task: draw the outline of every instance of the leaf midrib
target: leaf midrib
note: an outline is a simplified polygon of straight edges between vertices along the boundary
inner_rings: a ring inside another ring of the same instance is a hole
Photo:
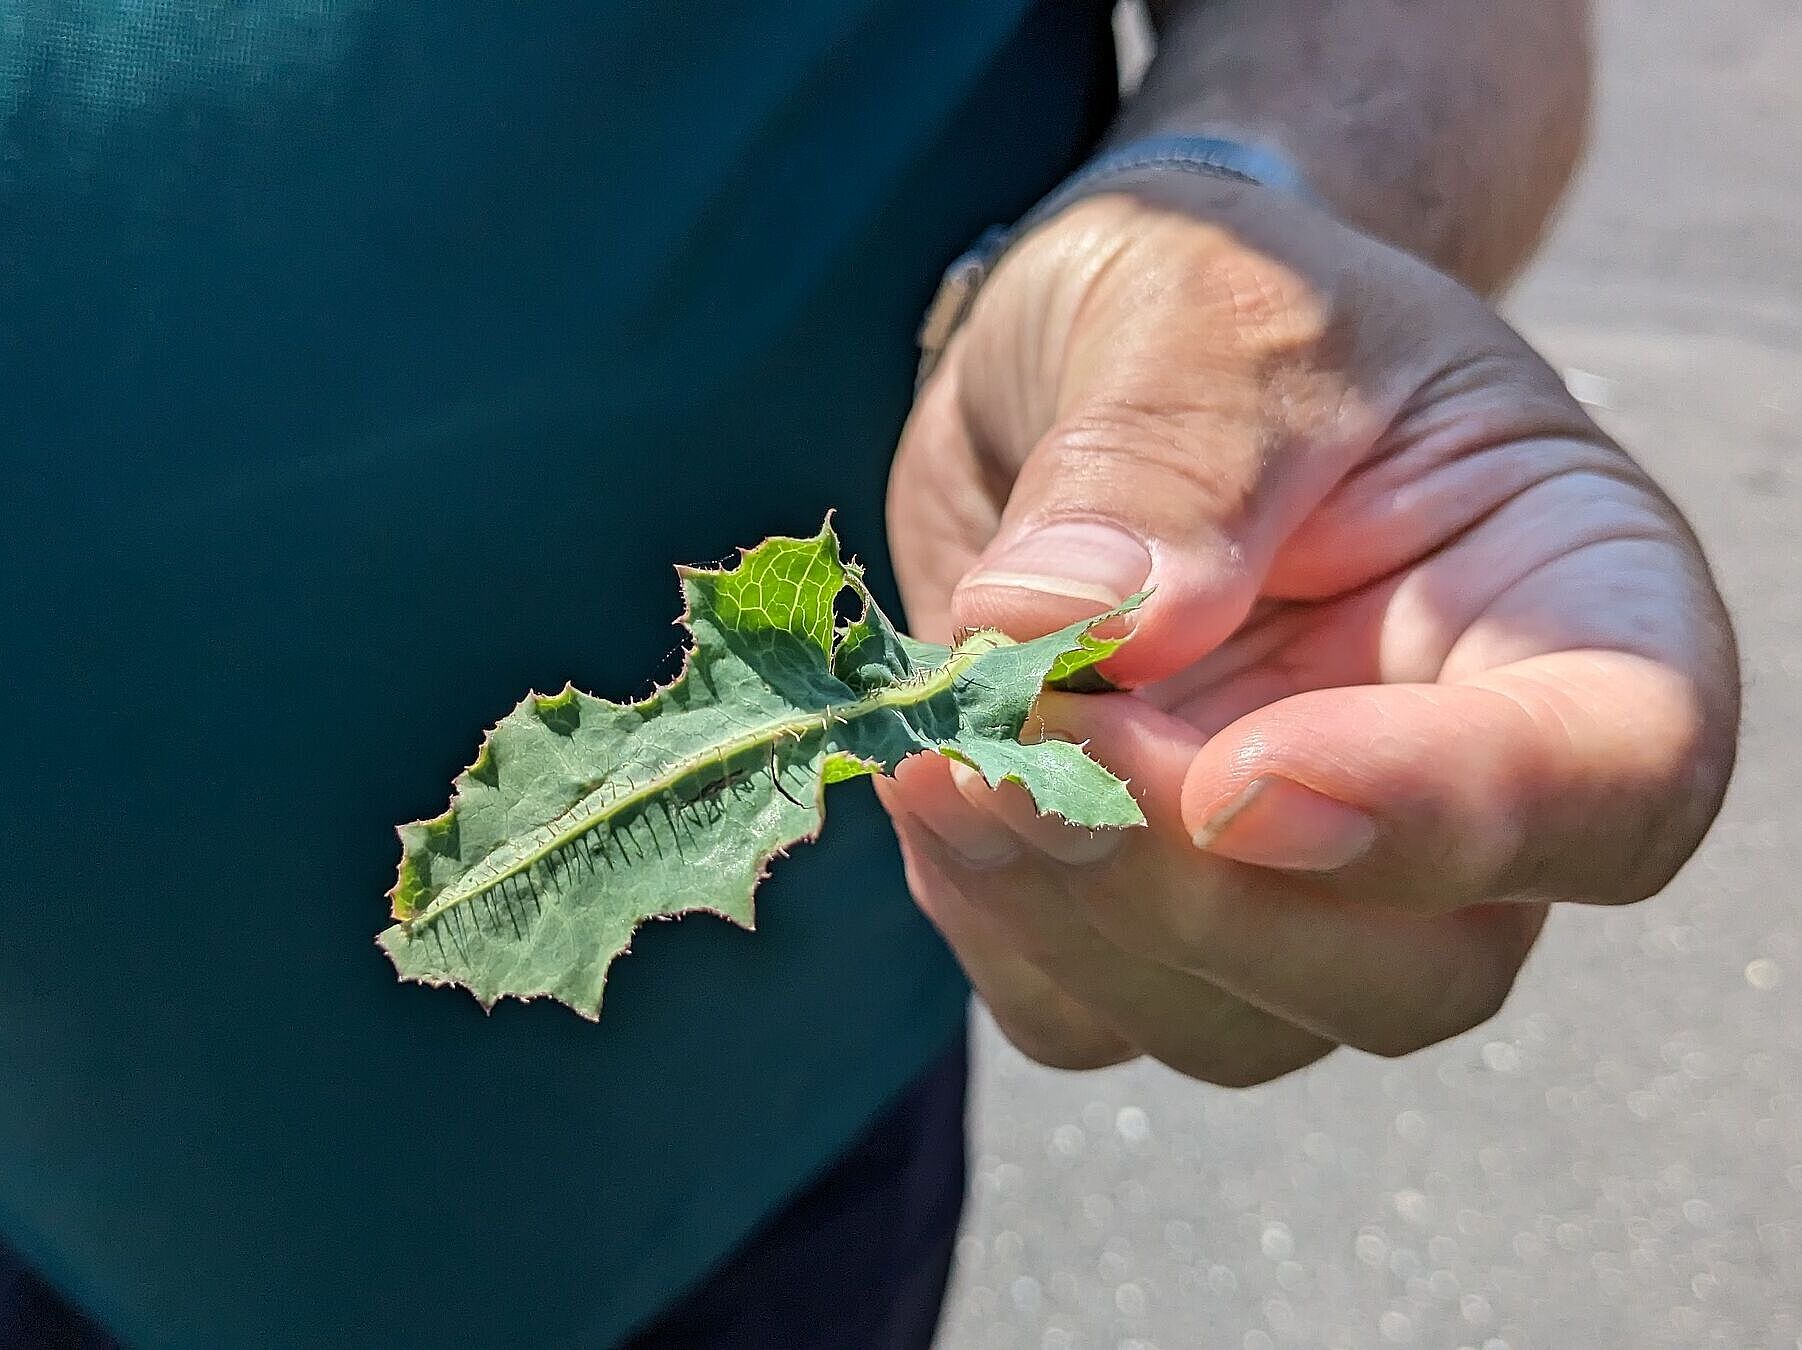
[[[953,651],[951,657],[924,680],[889,686],[852,703],[829,705],[820,712],[767,724],[709,747],[705,756],[687,756],[665,773],[634,790],[614,798],[553,835],[551,839],[464,891],[456,888],[470,874],[466,872],[419,913],[399,925],[409,936],[453,909],[482,896],[521,875],[587,833],[606,824],[623,813],[653,802],[702,770],[727,763],[752,750],[792,737],[798,739],[889,709],[918,706],[950,690],[957,678],[984,654],[1012,641],[999,633],[984,631],[971,635]],[[563,813],[567,817],[576,813],[604,788],[600,786]],[[478,867],[505,849],[496,849],[474,865]]]

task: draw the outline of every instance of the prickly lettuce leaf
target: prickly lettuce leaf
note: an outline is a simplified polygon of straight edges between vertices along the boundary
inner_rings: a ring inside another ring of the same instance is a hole
[[[900,634],[874,602],[828,524],[815,537],[767,539],[726,570],[679,569],[692,644],[681,676],[640,703],[616,704],[573,689],[528,697],[487,734],[474,763],[455,780],[450,808],[438,817],[400,827],[402,861],[390,899],[396,921],[378,939],[404,980],[466,986],[485,1007],[504,997],[553,997],[591,1019],[599,1013],[608,968],[645,920],[705,909],[750,929],[755,889],[773,857],[820,832],[826,784],[893,769],[912,753],[937,752],[970,763],[992,783],[1018,781],[1044,810],[1089,827],[1139,825],[1144,820],[1124,783],[1066,742],[1020,743],[1021,729],[1049,674],[1081,671],[1113,650],[1087,633],[1108,614],[1025,644],[979,632],[952,650]],[[834,606],[847,588],[862,608],[857,620],[837,625]]]

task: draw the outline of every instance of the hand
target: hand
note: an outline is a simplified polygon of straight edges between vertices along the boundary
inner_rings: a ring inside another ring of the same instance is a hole
[[[1693,851],[1717,810],[1733,761],[1739,687],[1731,630],[1695,539],[1654,483],[1592,424],[1549,369],[1479,299],[1423,264],[1271,192],[1170,175],[1134,193],[1098,196],[1066,209],[1008,253],[916,404],[893,470],[889,507],[894,560],[913,631],[940,641],[969,626],[1034,636],[1153,586],[1108,674],[1126,693],[1044,696],[1029,731],[1079,740],[1134,787],[1150,828],[1091,834],[1036,815],[1016,786],[991,793],[972,772],[921,756],[883,787],[918,902],[951,942],[1006,1035],[1042,1063],[1087,1068],[1143,1054],[1217,1084],[1255,1084],[1346,1045],[1398,1055],[1485,1021],[1503,1001],[1553,901],[1620,903],[1655,894]]]

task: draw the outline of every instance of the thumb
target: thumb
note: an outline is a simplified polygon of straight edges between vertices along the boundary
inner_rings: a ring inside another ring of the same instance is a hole
[[[1377,439],[1384,400],[1355,396],[1364,360],[1360,321],[1326,293],[1335,285],[1185,215],[1141,209],[1118,227],[1129,241],[1074,299],[1051,306],[1005,302],[1034,281],[1032,268],[996,273],[1002,303],[972,314],[960,398],[992,462],[1019,463],[996,534],[955,589],[951,617],[963,627],[993,627],[1023,639],[1093,615],[1144,589],[1154,593],[1128,620],[1132,639],[1102,669],[1118,685],[1133,686],[1166,678],[1208,653],[1245,620],[1281,543]],[[1018,355],[1055,329],[1064,341],[1032,361]],[[1060,277],[1061,253],[1049,249],[1024,260]],[[1072,314],[1067,330],[1046,321],[1046,311]]]
[[[1125,688],[1165,678],[1207,654],[1242,623],[1256,599],[1275,548],[1330,486],[1344,459],[1260,416],[1254,389],[1220,388],[1208,408],[1134,396],[1099,398],[1060,419],[1028,454],[1012,489],[998,531],[952,593],[952,618],[963,628],[995,628],[1024,640],[1112,608],[1139,591],[1153,591],[1143,607],[1125,620],[1132,640],[1103,667],[1110,680]]]

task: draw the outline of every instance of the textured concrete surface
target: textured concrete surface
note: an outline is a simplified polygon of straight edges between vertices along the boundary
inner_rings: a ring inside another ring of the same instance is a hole
[[[1749,691],[1742,763],[1724,815],[1701,854],[1663,897],[1631,910],[1558,913],[1510,1003],[1488,1027],[1400,1062],[1343,1053],[1288,1081],[1240,1094],[1203,1087],[1141,1064],[1092,1075],[1058,1075],[1027,1064],[985,1026],[980,1031],[972,1199],[942,1344],[952,1350],[1345,1347],[1511,1350],[1802,1347],[1802,818],[1802,259],[1796,220],[1802,197],[1802,14],[1794,0],[1699,6],[1670,0],[1617,0],[1604,8],[1602,101],[1592,159],[1554,239],[1507,307],[1600,418],[1647,462],[1697,523],[1739,619]]]

